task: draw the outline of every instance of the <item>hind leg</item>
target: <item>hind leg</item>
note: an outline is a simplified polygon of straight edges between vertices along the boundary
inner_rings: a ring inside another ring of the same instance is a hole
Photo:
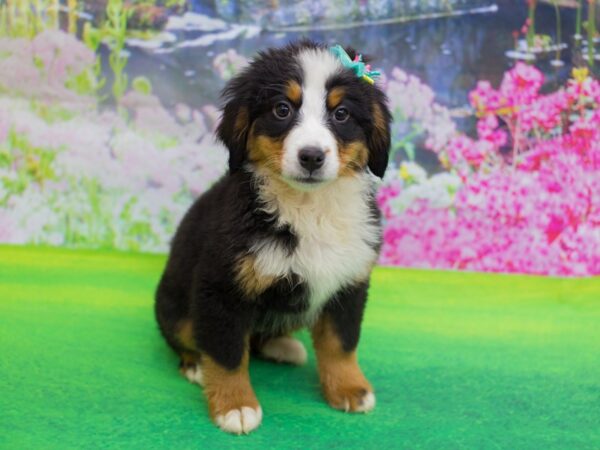
[[[273,361],[280,363],[284,363],[296,365],[303,365],[307,359],[307,352],[302,342],[288,334],[273,337],[271,336],[267,337],[260,335],[255,335],[252,339],[252,348],[254,353],[261,358]]]
[[[181,294],[173,291],[169,286],[167,282],[168,278],[164,277],[159,285],[156,296],[155,313],[156,317],[161,333],[169,345],[180,356],[179,372],[189,381],[203,386],[202,372],[200,367],[201,359],[200,353],[196,348],[192,334],[192,324],[190,319],[184,319],[188,314],[180,299],[178,302],[176,299],[181,298]]]
[[[194,342],[192,321],[189,319],[180,322],[177,326],[175,332],[175,340],[177,344],[177,352],[180,356],[179,371],[189,382],[204,386],[204,381],[201,364],[202,360],[201,354]]]
[[[182,376],[183,376],[191,383],[197,384],[204,387],[204,382],[201,363],[201,357],[200,353],[186,352],[185,351],[180,353],[180,359],[179,370]]]

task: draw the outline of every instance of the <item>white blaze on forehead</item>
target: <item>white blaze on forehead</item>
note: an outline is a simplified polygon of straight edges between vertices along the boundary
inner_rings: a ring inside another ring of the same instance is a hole
[[[330,179],[336,178],[339,166],[337,143],[333,134],[327,125],[327,115],[326,100],[327,96],[326,83],[334,75],[344,69],[335,56],[325,49],[307,49],[299,54],[297,58],[303,73],[302,98],[302,103],[299,113],[299,119],[284,141],[283,175],[296,176],[302,176],[302,171],[298,161],[298,151],[304,147],[313,146],[321,148],[326,154],[325,164],[321,170],[323,178]]]

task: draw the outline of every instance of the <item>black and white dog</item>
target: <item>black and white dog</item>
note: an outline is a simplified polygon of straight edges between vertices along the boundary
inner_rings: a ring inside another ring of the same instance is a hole
[[[262,410],[252,388],[248,371],[249,352],[280,362],[304,364],[307,350],[290,334],[301,327],[310,327],[324,396],[332,407],[353,412],[367,412],[376,405],[373,389],[359,368],[356,352],[371,270],[377,260],[381,237],[379,214],[374,200],[376,177],[382,177],[388,163],[390,115],[383,92],[348,69],[327,47],[306,41],[263,52],[224,89],[225,106],[217,137],[229,148],[229,172],[194,204],[183,219],[173,241],[170,256],[156,294],[156,315],[163,336],[181,357],[181,372],[190,380],[203,385],[211,417],[225,432],[248,433],[262,421]]]

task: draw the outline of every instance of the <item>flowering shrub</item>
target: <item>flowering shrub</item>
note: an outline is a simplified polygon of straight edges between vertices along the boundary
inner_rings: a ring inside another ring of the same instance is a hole
[[[560,275],[587,275],[600,273],[600,83],[589,76],[585,69],[576,69],[565,87],[551,94],[540,94],[544,75],[534,67],[519,63],[506,73],[498,90],[482,80],[471,93],[470,100],[477,114],[477,140],[455,132],[443,145],[431,145],[453,178],[439,180],[440,175],[428,176],[404,165],[399,172],[394,167],[387,176],[378,198],[386,219],[385,239],[381,263],[409,266]]]
[[[113,110],[98,111],[96,98],[69,90],[69,80],[95,62],[94,53],[74,37],[58,30],[48,30],[31,40],[9,38],[0,39],[0,173],[0,241],[15,243],[42,243],[83,247],[110,247],[129,250],[161,251],[165,250],[179,220],[193,199],[208,188],[226,169],[226,151],[213,140],[214,109],[208,105],[200,111],[179,103],[173,112],[166,110],[157,98],[148,93],[129,91],[121,98],[121,105],[127,112],[127,117]]]
[[[414,156],[414,140],[422,135],[426,138],[425,145],[432,150],[436,150],[443,146],[456,132],[456,127],[450,116],[450,111],[443,106],[434,102],[435,95],[431,88],[422,82],[417,77],[408,74],[398,68],[393,68],[389,78],[383,74],[381,84],[389,100],[389,106],[394,118],[392,128],[393,154],[402,149],[412,160]]]
[[[85,46],[73,36],[62,32],[47,30],[42,32],[32,39],[0,37],[0,89],[17,96],[40,99],[45,101],[58,100],[64,103],[71,103],[73,107],[80,106],[88,106],[93,99],[89,97],[78,95],[66,86],[71,77],[80,73],[87,67],[93,64],[95,57]]]

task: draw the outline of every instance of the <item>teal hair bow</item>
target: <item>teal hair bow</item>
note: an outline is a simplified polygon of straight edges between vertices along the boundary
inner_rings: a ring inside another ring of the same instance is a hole
[[[353,61],[341,45],[336,45],[329,48],[330,52],[338,58],[344,67],[352,70],[356,75],[358,77],[366,81],[370,84],[374,84],[374,78],[381,75],[379,71],[371,71],[370,65],[366,65],[362,60],[362,55],[358,54]]]

